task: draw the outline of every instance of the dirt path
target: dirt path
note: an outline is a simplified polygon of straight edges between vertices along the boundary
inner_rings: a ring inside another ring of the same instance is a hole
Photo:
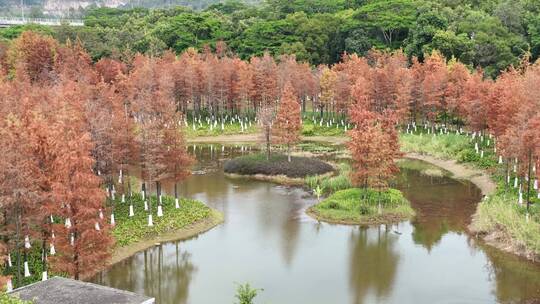
[[[454,175],[451,177],[458,179],[464,179],[469,180],[477,186],[481,190],[483,195],[488,195],[493,193],[496,189],[496,185],[491,178],[487,173],[480,169],[473,168],[464,164],[460,164],[454,160],[445,160],[434,157],[433,156],[415,153],[407,153],[405,157],[409,158],[421,160],[442,168],[452,173]]]
[[[187,141],[189,143],[222,143],[231,144],[248,143],[252,143],[261,141],[261,137],[260,134],[255,133],[253,134],[236,134],[230,135],[208,136],[204,136],[192,138],[188,138]],[[327,142],[337,144],[344,144],[348,137],[340,136],[302,136],[302,140],[304,141]]]

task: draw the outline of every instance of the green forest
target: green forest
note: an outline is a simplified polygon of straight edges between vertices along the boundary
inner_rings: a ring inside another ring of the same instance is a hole
[[[154,9],[143,8],[123,9],[101,8],[89,10],[84,17],[85,27],[73,27],[65,26],[50,28],[33,26],[15,27],[0,30],[0,37],[9,40],[15,38],[28,27],[50,35],[62,42],[79,38],[94,60],[106,57],[127,60],[137,53],[159,55],[169,48],[179,53],[193,46],[203,52],[205,48],[215,49],[217,41],[225,41],[229,51],[244,59],[268,52],[277,57],[282,54],[295,54],[299,61],[306,61],[313,65],[337,63],[345,52],[363,55],[371,49],[402,49],[410,58],[417,57],[422,61],[424,54],[436,49],[449,59],[454,57],[471,68],[482,67],[488,76],[494,77],[509,66],[518,64],[523,57],[530,54],[531,61],[539,57],[540,49],[540,2],[532,0],[296,0],[267,0],[259,4],[249,4],[235,0],[211,5],[201,11],[182,6]]]

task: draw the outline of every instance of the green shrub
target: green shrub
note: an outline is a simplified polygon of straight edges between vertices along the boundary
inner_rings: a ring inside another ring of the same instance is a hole
[[[332,193],[341,190],[351,188],[352,186],[350,179],[350,174],[351,168],[349,164],[345,163],[341,163],[338,167],[339,174],[335,176],[321,176],[317,175],[313,176],[309,176],[305,178],[305,182],[306,186],[310,189],[315,189],[318,185],[323,189],[323,193],[326,194]]]
[[[231,173],[245,175],[251,175],[260,174],[273,176],[280,175],[284,175],[291,178],[304,178],[305,176],[312,175],[322,174],[334,171],[332,166],[320,160],[314,158],[300,157],[292,157],[289,163],[286,155],[274,154],[273,153],[268,161],[265,154],[252,154],[228,160],[224,165],[224,171],[227,173]]]
[[[247,284],[240,284],[237,288],[235,297],[240,301],[236,304],[253,304],[254,299],[257,295],[259,291],[263,291],[260,289],[256,289],[251,287],[249,283],[245,283]]]

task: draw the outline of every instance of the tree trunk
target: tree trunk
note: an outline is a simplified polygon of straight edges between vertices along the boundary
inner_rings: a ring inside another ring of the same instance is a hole
[[[20,228],[21,230],[20,223],[21,218],[20,213],[20,208],[17,204],[16,211],[16,242],[17,262],[17,286],[18,284],[20,287],[21,282],[21,262],[20,243]]]
[[[290,144],[287,144],[287,150],[288,158],[288,162],[291,162],[291,151]]]
[[[529,212],[530,204],[530,197],[531,179],[532,179],[531,174],[531,166],[532,156],[532,152],[533,151],[529,150],[528,159],[528,178],[527,183],[528,181],[527,190],[527,212]]]
[[[270,131],[268,127],[267,128],[266,133],[266,137],[267,153],[267,159],[269,162],[270,158]]]

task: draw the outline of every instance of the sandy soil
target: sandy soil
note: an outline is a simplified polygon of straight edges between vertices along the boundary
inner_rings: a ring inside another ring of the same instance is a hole
[[[121,261],[133,255],[138,252],[154,246],[158,243],[175,241],[188,239],[198,235],[211,229],[224,222],[223,214],[222,214],[216,210],[211,210],[210,216],[187,227],[183,229],[166,233],[158,236],[154,238],[135,243],[130,245],[118,248],[114,252],[109,265],[112,265]]]

